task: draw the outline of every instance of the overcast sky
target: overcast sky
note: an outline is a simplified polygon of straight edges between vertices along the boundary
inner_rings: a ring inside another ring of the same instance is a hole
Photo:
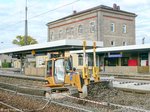
[[[93,7],[100,5],[101,5],[113,6],[113,2],[120,6],[121,10],[125,10],[126,11],[135,13],[139,16],[136,17],[136,42],[137,44],[141,44],[142,38],[145,37],[145,43],[150,43],[150,0],[28,0],[28,34],[36,39],[39,43],[43,43],[47,41],[47,28],[46,23],[66,16],[72,14],[73,10],[80,11]],[[24,35],[24,31],[25,5],[25,0],[0,0],[0,49],[13,47],[14,45],[11,44],[13,39],[18,35]]]

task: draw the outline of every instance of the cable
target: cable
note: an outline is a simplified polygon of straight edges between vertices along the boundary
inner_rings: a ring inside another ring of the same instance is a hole
[[[13,24],[13,26],[21,23],[25,21],[23,20],[19,21],[8,25],[4,28],[0,28],[0,30],[5,30],[6,28],[10,28],[7,26],[12,26]],[[15,30],[15,29],[14,28],[14,30]]]
[[[63,7],[73,4],[81,0],[77,0],[72,2],[58,7],[50,10],[42,13],[29,18],[28,17],[28,21],[29,19],[33,19],[34,18],[48,13],[56,10]],[[10,26],[18,24],[24,22],[24,20],[19,21],[8,25],[6,26],[8,27],[4,28],[0,28],[0,30],[6,30],[4,29],[9,28],[8,26]]]
[[[81,0],[77,0],[75,1],[74,1],[70,3],[60,6],[56,8],[50,10],[42,13],[29,18],[30,19],[43,15],[56,10],[61,8],[75,3]]]

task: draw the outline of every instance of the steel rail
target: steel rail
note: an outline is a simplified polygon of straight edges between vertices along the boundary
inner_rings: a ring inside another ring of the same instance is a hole
[[[25,112],[24,111],[27,112],[37,111],[41,111],[41,110],[45,109],[46,106],[50,103],[56,104],[59,105],[66,107],[75,109],[80,110],[86,112],[92,112],[92,111],[85,109],[77,107],[62,103],[61,101],[61,103],[50,99],[47,99],[43,97],[35,95],[31,95],[17,92],[17,91],[10,90],[8,89],[0,88],[2,90],[9,92],[15,93],[15,95],[19,95],[32,97],[39,98],[43,98],[43,100],[47,101],[45,105],[42,107],[41,108],[28,110],[29,109],[21,109],[24,110],[21,112]]]
[[[32,110],[26,109],[21,109],[24,110],[20,112],[25,112],[23,111],[28,112],[39,111],[45,109],[45,108],[50,102],[51,101],[46,99],[46,98],[39,96],[35,95],[31,95],[22,93],[18,93],[18,92],[6,89],[0,88],[2,90],[9,92],[15,93],[15,95],[28,96],[28,97],[41,98],[39,99],[43,98],[41,99],[47,101],[44,105],[43,107],[36,109],[30,109]],[[0,103],[1,103],[1,102],[0,101]],[[8,105],[8,104],[7,103],[7,105]],[[13,106],[12,105],[12,107],[13,107]],[[15,107],[14,106],[14,108],[15,108]],[[16,107],[16,109],[17,109],[17,108]]]
[[[93,112],[93,111],[82,108],[75,106],[70,105],[62,103],[61,101],[61,103],[53,100],[50,102],[61,106],[62,106],[71,108],[79,110],[86,112]]]
[[[67,95],[62,95],[73,99],[74,99],[88,102],[101,105],[106,106],[110,106],[108,105],[122,108],[133,110],[135,110],[139,112],[150,112],[150,110],[147,110],[135,107],[130,106],[126,106],[118,104],[111,103],[103,102],[99,102],[91,100],[83,99],[84,98],[79,98]]]
[[[1,101],[0,100],[0,104],[1,104],[9,108],[13,109],[13,111],[21,112],[25,112],[24,111],[15,107]]]

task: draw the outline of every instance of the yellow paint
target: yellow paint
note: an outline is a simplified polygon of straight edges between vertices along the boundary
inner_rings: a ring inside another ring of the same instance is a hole
[[[33,51],[32,49],[31,54],[34,55],[36,54],[34,49]]]

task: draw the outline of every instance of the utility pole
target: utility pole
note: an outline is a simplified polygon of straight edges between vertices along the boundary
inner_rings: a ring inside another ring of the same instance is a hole
[[[142,40],[142,44],[145,44],[145,37],[143,37]]]
[[[28,10],[27,5],[27,0],[26,0],[25,13],[25,34],[24,39],[25,45],[27,45],[27,41],[28,33],[28,26],[27,15],[28,17],[27,12]]]

